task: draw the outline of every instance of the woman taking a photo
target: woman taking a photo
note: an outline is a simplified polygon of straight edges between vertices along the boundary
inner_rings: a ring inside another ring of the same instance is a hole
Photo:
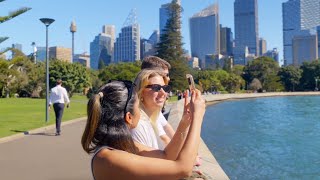
[[[134,142],[132,138],[129,130],[135,127],[140,119],[139,100],[132,83],[119,81],[113,81],[101,87],[98,93],[90,98],[87,108],[88,117],[86,126],[81,140],[83,148],[86,152],[93,153],[91,166],[94,179],[98,180],[111,179],[179,179],[190,176],[192,172],[193,163],[197,154],[197,150],[200,142],[200,134],[203,117],[205,110],[205,102],[201,97],[201,93],[197,90],[193,91],[189,105],[185,105],[190,118],[190,126],[188,132],[175,133],[179,136],[175,138],[185,139],[181,149],[174,160],[168,160],[170,153],[167,149],[163,151],[153,149]]]

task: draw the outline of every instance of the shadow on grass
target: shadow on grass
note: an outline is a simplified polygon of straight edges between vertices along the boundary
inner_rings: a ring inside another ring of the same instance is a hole
[[[25,135],[35,135],[50,136],[55,136],[55,133],[44,132],[34,133],[29,133],[29,131],[14,130],[10,130],[10,131],[18,133],[23,133]]]

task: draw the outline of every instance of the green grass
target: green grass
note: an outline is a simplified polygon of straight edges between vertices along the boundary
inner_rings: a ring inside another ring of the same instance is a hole
[[[55,118],[53,106],[49,112],[49,119],[48,123],[45,123],[45,99],[16,98],[0,98],[0,138],[3,137],[22,132],[27,131],[55,123]],[[71,103],[69,108],[65,108],[63,116],[62,121],[66,121],[71,120],[77,118],[86,116],[86,112],[87,98],[83,96],[76,95],[71,98]]]

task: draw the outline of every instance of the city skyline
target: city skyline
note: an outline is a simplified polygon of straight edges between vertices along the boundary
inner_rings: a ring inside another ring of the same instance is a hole
[[[39,0],[32,1],[20,0],[13,0],[9,1],[5,1],[0,4],[1,12],[5,15],[11,11],[24,6],[33,8],[30,11],[0,25],[1,32],[1,36],[10,36],[8,40],[0,44],[0,48],[11,47],[12,44],[18,43],[23,45],[22,49],[25,54],[30,54],[32,50],[31,42],[35,42],[37,46],[45,46],[45,28],[38,18],[47,17],[57,20],[49,27],[49,46],[62,46],[68,48],[72,48],[71,35],[69,28],[72,21],[76,22],[78,30],[75,34],[75,54],[86,52],[90,53],[90,43],[101,31],[102,25],[115,25],[116,29],[116,37],[117,37],[131,9],[136,8],[138,23],[140,24],[141,38],[148,38],[154,31],[159,28],[159,9],[162,4],[172,2],[169,0],[153,0],[152,2],[145,0],[138,0],[133,2],[126,0],[121,0],[113,3],[111,8],[107,2],[96,3],[81,1],[76,1],[72,0],[65,2],[60,0],[43,2]],[[280,59],[282,59],[282,22],[281,6],[282,2],[286,2],[286,0],[274,0],[264,1],[258,0],[259,18],[259,35],[267,41],[268,49],[278,48],[280,52]],[[192,1],[180,1],[184,11],[182,14],[182,32],[184,47],[191,54],[190,48],[189,19],[195,13],[216,2],[212,0],[197,0]],[[234,0],[224,0],[219,2],[220,8],[220,24],[225,27],[230,27],[234,34],[234,21],[233,6]]]

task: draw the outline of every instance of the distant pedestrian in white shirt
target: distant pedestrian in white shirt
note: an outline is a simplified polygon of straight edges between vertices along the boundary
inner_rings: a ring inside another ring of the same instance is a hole
[[[50,99],[49,102],[49,108],[50,110],[52,103],[54,109],[56,120],[56,136],[59,136],[61,132],[61,122],[65,105],[66,104],[67,104],[67,108],[69,108],[70,100],[69,100],[67,92],[65,88],[61,86],[62,84],[62,80],[60,79],[58,79],[55,87],[51,89]]]

